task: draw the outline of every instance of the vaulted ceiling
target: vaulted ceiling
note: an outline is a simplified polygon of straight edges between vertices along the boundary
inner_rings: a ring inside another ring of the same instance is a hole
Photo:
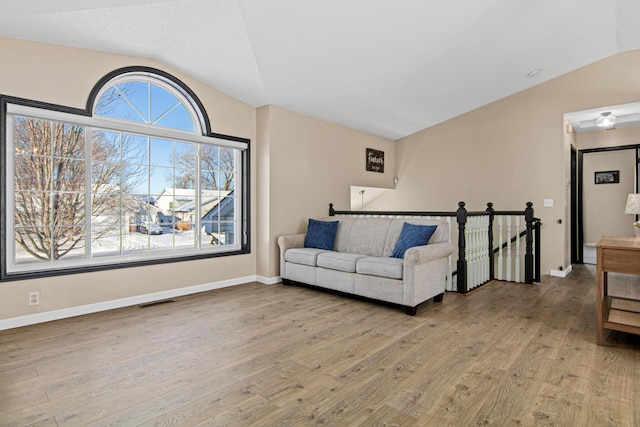
[[[3,2],[0,12],[0,36],[138,56],[156,59],[254,107],[271,104],[392,139],[405,136],[619,52],[640,48],[640,2],[636,0],[447,0],[172,0],[24,0]]]

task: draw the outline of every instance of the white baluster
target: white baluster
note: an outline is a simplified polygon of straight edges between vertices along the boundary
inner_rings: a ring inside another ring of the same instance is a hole
[[[472,259],[473,253],[472,249],[473,243],[473,217],[469,217],[467,223],[465,227],[465,257],[467,265],[467,288],[472,290],[473,286],[473,257]]]
[[[472,284],[474,288],[478,286],[478,272],[479,268],[478,261],[478,250],[477,252],[478,244],[478,222],[479,218],[474,216],[473,221],[473,227],[472,231],[473,237],[472,251],[473,275],[473,280]]]
[[[482,283],[484,283],[488,281],[490,277],[490,266],[491,258],[488,253],[489,239],[488,232],[489,234],[489,217],[487,214],[484,218],[484,222],[482,234],[482,247],[481,249],[483,270]]]
[[[479,277],[479,268],[480,266],[478,260],[478,242],[479,234],[478,236],[479,224],[479,217],[475,217],[474,232],[474,250],[473,248],[474,254],[474,287],[477,287],[479,283],[478,279]]]
[[[483,217],[477,217],[476,244],[476,249],[475,247],[476,255],[476,265],[477,263],[476,272],[476,287],[482,283],[482,279],[483,269],[481,247],[482,243]]]

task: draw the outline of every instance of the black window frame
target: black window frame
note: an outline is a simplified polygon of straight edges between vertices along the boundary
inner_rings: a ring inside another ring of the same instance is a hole
[[[184,83],[170,74],[155,68],[140,66],[119,68],[109,73],[99,80],[89,94],[86,107],[81,109],[7,95],[0,94],[0,208],[2,212],[0,220],[0,282],[58,276],[144,266],[247,254],[251,253],[250,188],[250,163],[251,139],[212,132],[209,119],[206,110],[194,92]],[[7,230],[7,181],[14,178],[7,176],[7,146],[7,105],[12,104],[89,117],[93,117],[93,107],[100,90],[114,78],[125,73],[148,73],[169,82],[188,94],[195,106],[203,125],[202,136],[238,142],[247,144],[247,148],[241,151],[241,172],[242,176],[239,196],[241,207],[238,217],[241,228],[239,233],[240,249],[236,250],[180,255],[150,259],[117,262],[71,267],[15,272],[7,272],[7,232],[13,233],[13,230]]]

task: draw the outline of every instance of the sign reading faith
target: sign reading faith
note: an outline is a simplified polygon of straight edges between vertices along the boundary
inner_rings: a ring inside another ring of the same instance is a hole
[[[384,153],[383,151],[367,148],[366,151],[366,171],[371,171],[375,172],[384,173]]]

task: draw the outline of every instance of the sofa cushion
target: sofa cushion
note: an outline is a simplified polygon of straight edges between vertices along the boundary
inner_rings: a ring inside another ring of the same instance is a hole
[[[388,218],[357,218],[350,227],[348,239],[344,248],[338,251],[352,253],[361,254],[374,257],[383,255],[384,248],[389,228],[392,220]]]
[[[368,257],[358,260],[356,267],[356,272],[362,274],[370,275],[395,279],[402,279],[403,275],[403,260],[398,258],[382,257]]]
[[[312,219],[309,219],[307,232],[305,237],[304,248],[315,248],[329,250],[333,250],[333,248],[339,221],[320,221]]]
[[[403,258],[406,250],[412,247],[426,245],[438,226],[428,225],[416,225],[405,222],[404,224],[393,251],[390,257]]]
[[[285,261],[299,264],[306,265],[314,267],[317,266],[317,259],[318,255],[326,251],[321,249],[313,248],[289,248],[285,253]]]
[[[335,270],[354,273],[356,272],[356,264],[358,260],[364,258],[365,255],[347,253],[337,252],[324,252],[318,255],[317,262],[317,266]]]

